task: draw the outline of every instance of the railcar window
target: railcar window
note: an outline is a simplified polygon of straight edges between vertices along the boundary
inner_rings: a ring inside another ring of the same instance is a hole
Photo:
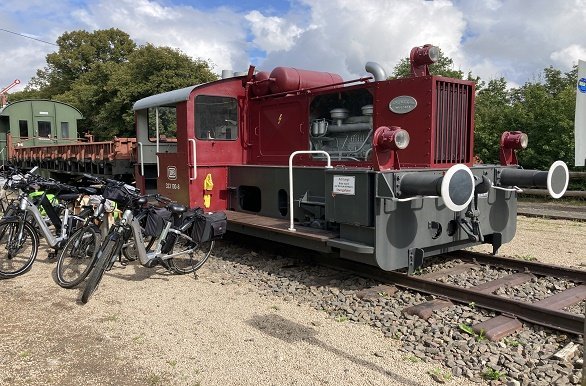
[[[158,122],[159,142],[176,142],[177,121],[176,108],[173,106],[160,106],[158,107],[148,109],[148,131],[149,141],[156,142],[157,132],[157,115],[158,117]],[[158,115],[156,114],[158,109]]]
[[[61,122],[61,135],[62,139],[65,139],[69,138],[69,122]]]
[[[218,96],[198,95],[195,100],[195,124],[196,138],[203,140],[236,140],[238,136],[238,115],[237,102],[235,98]]]
[[[19,120],[19,130],[20,138],[27,138],[29,137],[28,126],[28,121],[26,120]]]
[[[38,137],[50,138],[51,136],[51,122],[49,121],[38,121]]]

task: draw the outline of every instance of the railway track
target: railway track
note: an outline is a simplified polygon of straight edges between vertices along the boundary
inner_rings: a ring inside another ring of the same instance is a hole
[[[586,206],[580,206],[574,205],[572,206],[560,204],[554,204],[535,202],[524,202],[520,201],[518,204],[518,215],[521,215],[529,217],[535,217],[561,220],[586,221]]]
[[[566,311],[567,307],[575,306],[586,299],[586,271],[556,266],[535,262],[464,251],[460,251],[449,255],[450,259],[461,260],[458,265],[432,272],[410,276],[403,273],[382,271],[378,268],[340,259],[335,261],[335,267],[350,270],[364,277],[435,296],[435,299],[403,309],[404,313],[418,316],[423,319],[429,319],[435,310],[454,306],[453,302],[470,304],[500,313],[500,315],[473,326],[474,331],[492,340],[497,340],[522,329],[521,320],[557,330],[579,335],[584,334],[584,313],[579,314]],[[535,302],[503,296],[495,294],[498,290],[519,286],[544,277],[552,277],[575,284]],[[499,278],[468,287],[447,283],[445,279],[450,276],[463,274],[480,266],[500,269],[502,274]]]

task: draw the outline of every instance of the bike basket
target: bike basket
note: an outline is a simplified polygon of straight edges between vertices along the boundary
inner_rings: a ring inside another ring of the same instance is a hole
[[[145,230],[144,232],[145,236],[151,236],[158,237],[162,232],[165,225],[165,220],[169,220],[171,217],[171,212],[164,208],[151,208],[148,212],[146,219]]]
[[[119,207],[126,207],[130,202],[133,197],[128,191],[122,187],[112,186],[106,186],[102,195],[106,199],[113,201],[117,203]]]
[[[197,213],[192,231],[192,237],[197,243],[202,243],[221,238],[226,233],[227,223],[227,218],[225,212],[217,212],[213,213]]]

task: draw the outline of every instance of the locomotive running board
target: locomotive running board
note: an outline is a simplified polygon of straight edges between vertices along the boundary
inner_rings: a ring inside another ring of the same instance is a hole
[[[374,254],[374,247],[366,244],[339,238],[339,233],[309,227],[297,226],[295,232],[288,230],[289,226],[289,222],[285,219],[280,219],[253,214],[226,210],[228,222],[228,230],[235,232],[257,237],[290,244],[304,248],[312,249],[321,252],[331,253],[333,248],[361,254]]]

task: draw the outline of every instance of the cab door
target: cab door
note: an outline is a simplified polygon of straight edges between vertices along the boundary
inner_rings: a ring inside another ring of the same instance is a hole
[[[218,95],[209,91],[203,90],[193,97],[193,127],[189,129],[188,138],[190,201],[191,206],[198,206],[210,211],[227,209],[229,200],[228,179],[228,170],[230,165],[241,164],[243,157],[243,149],[240,132],[242,121],[241,107],[244,98],[228,94]]]

